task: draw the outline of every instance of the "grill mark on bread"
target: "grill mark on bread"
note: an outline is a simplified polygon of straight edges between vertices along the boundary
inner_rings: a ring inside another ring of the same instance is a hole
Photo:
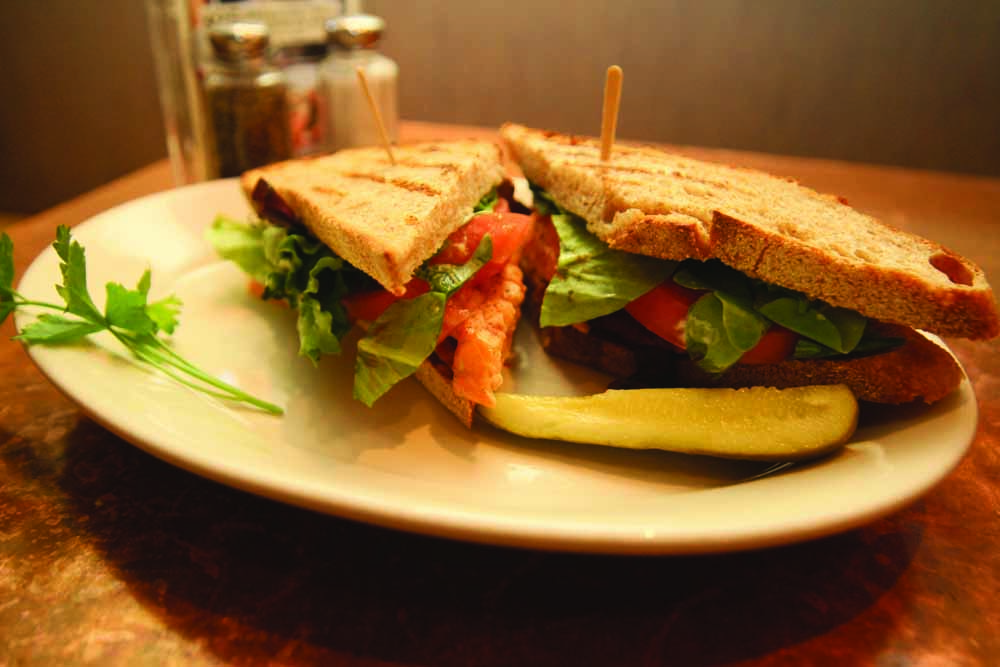
[[[312,190],[320,194],[338,197],[341,198],[347,195],[346,193],[333,187],[317,185],[312,187]]]
[[[393,179],[380,176],[376,174],[356,172],[345,172],[342,176],[353,179],[364,180],[368,180],[382,184],[394,186],[408,191],[425,195],[429,197],[434,197],[442,195],[440,191],[427,184],[403,179]]]
[[[622,164],[604,163],[574,162],[573,167],[586,168],[630,176],[639,176],[676,179],[688,193],[697,196],[721,197],[720,193],[736,191],[746,195],[753,195],[753,188],[735,180],[728,181],[696,175],[679,169],[659,169]],[[625,176],[615,177],[615,184],[619,186],[648,187],[648,182]],[[704,187],[708,192],[701,190],[698,186]]]
[[[450,174],[456,172],[457,168],[454,164],[448,163],[431,163],[414,160],[397,160],[397,166],[428,169],[438,169],[444,174]]]

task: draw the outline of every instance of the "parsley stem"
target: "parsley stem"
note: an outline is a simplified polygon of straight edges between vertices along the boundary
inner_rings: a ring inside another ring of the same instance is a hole
[[[213,376],[194,365],[176,353],[159,338],[151,335],[140,342],[125,334],[111,330],[117,339],[139,358],[162,370],[181,383],[214,396],[242,401],[259,408],[271,414],[279,415],[283,414],[283,409],[275,404],[257,398]],[[180,377],[169,369],[175,369],[201,383],[200,385]],[[220,390],[220,392],[208,390],[203,385]],[[150,343],[156,346],[151,348]]]
[[[45,302],[30,300],[26,299],[14,291],[13,294],[18,300],[15,302],[18,307],[25,306],[31,306],[40,307],[66,312],[67,309],[65,305],[61,305]]]

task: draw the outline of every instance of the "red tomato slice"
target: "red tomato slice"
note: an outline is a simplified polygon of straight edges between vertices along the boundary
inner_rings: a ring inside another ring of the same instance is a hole
[[[258,299],[263,299],[263,295],[265,290],[265,285],[253,279],[249,279],[247,290],[250,295]],[[283,307],[287,307],[288,303],[282,299],[271,299],[270,303]]]
[[[256,280],[252,279],[248,283],[248,293],[253,296],[259,299],[263,298],[263,294],[265,289],[265,285]]]
[[[701,296],[701,292],[684,288],[671,281],[667,281],[626,305],[626,311],[646,328],[680,349],[685,349],[685,322],[688,310],[695,301]],[[748,364],[764,364],[777,363],[788,359],[793,353],[797,337],[795,333],[777,325],[772,325],[755,347],[748,351],[740,358],[739,363]]]
[[[685,349],[685,321],[688,310],[700,296],[699,292],[682,287],[669,279],[628,304],[625,308],[627,312],[649,330],[680,349]]]
[[[485,235],[490,233],[493,249],[491,263],[502,267],[526,241],[531,228],[531,216],[507,212],[493,212],[480,214],[472,218],[466,225],[452,233],[443,249],[432,261],[439,264],[462,264],[470,258]]]
[[[790,358],[793,354],[798,337],[796,333],[773,323],[756,346],[747,352],[740,358],[739,363],[744,364],[765,364],[778,363]]]
[[[531,273],[547,282],[551,281],[557,270],[560,251],[560,239],[550,216],[542,216],[536,212],[532,214],[534,240],[524,248],[524,263]]]
[[[353,320],[359,320],[373,322],[387,308],[399,298],[414,298],[428,291],[430,286],[424,281],[416,278],[407,283],[405,295],[399,297],[384,289],[377,289],[372,291],[350,294],[342,300],[349,317]]]
[[[493,246],[492,258],[459,292],[481,283],[497,273],[508,263],[517,259],[517,255],[531,232],[531,217],[510,212],[506,200],[501,198],[494,212],[477,215],[450,236],[444,248],[432,261],[437,264],[463,264],[470,258],[484,236],[489,232]],[[351,318],[357,320],[374,321],[385,309],[399,298],[413,298],[428,291],[429,287],[425,281],[415,278],[408,283],[406,293],[401,297],[397,297],[385,290],[379,290],[351,295],[342,300]],[[452,309],[464,301],[451,298],[448,303],[446,314],[446,322]],[[459,313],[452,313],[452,320]]]

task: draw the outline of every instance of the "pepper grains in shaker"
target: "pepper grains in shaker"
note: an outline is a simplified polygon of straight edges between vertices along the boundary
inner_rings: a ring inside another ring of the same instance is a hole
[[[206,68],[204,82],[205,100],[209,122],[210,172],[219,177],[237,176],[248,169],[291,157],[291,146],[287,83],[284,74],[271,61],[269,55],[269,33],[267,25],[253,20],[212,25],[209,35],[213,58]]]

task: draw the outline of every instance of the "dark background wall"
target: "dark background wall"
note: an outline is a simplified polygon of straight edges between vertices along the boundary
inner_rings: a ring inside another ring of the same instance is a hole
[[[626,75],[618,135],[623,138],[744,149],[1000,176],[1000,3],[995,0],[707,0],[536,2],[475,3],[458,0],[378,0],[365,5],[386,18],[389,27],[383,50],[401,63],[400,106],[404,118],[495,126],[508,119],[569,132],[597,133],[603,73],[608,64],[621,64]],[[0,210],[31,212],[56,203],[166,155],[143,5],[139,0],[5,0],[0,3],[0,67],[5,85],[0,110]]]

